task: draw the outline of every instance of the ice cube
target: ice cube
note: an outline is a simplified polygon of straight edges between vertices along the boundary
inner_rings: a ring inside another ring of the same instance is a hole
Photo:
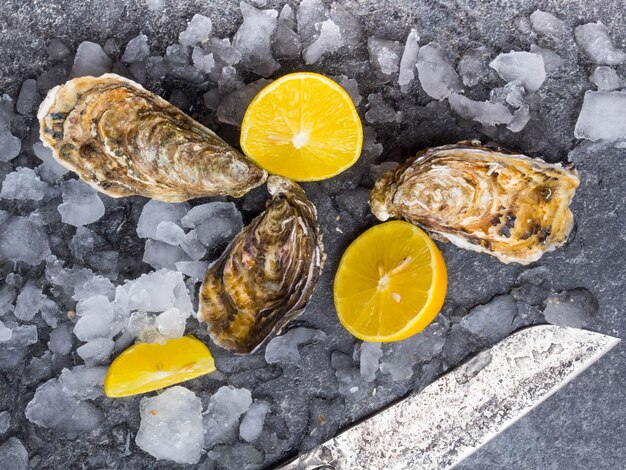
[[[51,59],[58,60],[64,59],[70,55],[70,49],[59,39],[52,39],[46,48],[46,52]]]
[[[166,47],[166,53],[164,59],[170,66],[181,65],[188,65],[191,55],[191,50],[189,47],[178,44],[174,44]]]
[[[139,34],[139,35],[129,41],[122,57],[122,61],[128,63],[134,63],[143,61],[150,56],[150,48],[148,42],[147,36],[143,34]]]
[[[76,366],[71,369],[63,369],[59,377],[58,381],[65,393],[80,400],[91,399],[95,399],[104,395],[103,387],[105,378],[107,371],[107,367],[96,367]]]
[[[146,68],[146,72],[148,76],[154,79],[163,79],[167,74],[169,70],[167,64],[163,58],[159,56],[152,56],[147,58],[145,62]]]
[[[341,75],[337,76],[332,76],[331,78],[340,84],[343,89],[349,94],[355,106],[357,106],[361,103],[362,99],[361,95],[360,95],[358,83],[356,79],[349,78],[345,75]]]
[[[63,202],[58,209],[63,222],[77,227],[95,222],[101,218],[105,212],[105,207],[96,190],[79,180],[68,180],[63,185]]]
[[[318,32],[316,25],[325,21],[328,17],[329,12],[321,0],[302,0],[298,8],[296,17],[297,19],[297,31],[303,46],[308,46],[316,39]]]
[[[365,118],[369,123],[384,122],[382,123],[397,122],[401,122],[402,118],[402,112],[396,112],[390,105],[385,102],[381,93],[376,93],[368,95],[368,101],[369,109],[365,114]]]
[[[158,224],[156,234],[156,239],[165,243],[172,245],[179,245],[186,240],[186,235],[183,229],[177,224],[173,222],[169,221],[163,221]]]
[[[40,98],[37,91],[36,80],[32,79],[27,79],[22,84],[16,104],[16,110],[19,114],[26,115],[31,113],[35,108],[38,103]]]
[[[191,391],[181,386],[173,386],[156,396],[142,398],[140,404],[140,413],[141,419],[140,426],[135,439],[136,444],[143,450],[158,459],[165,459],[184,464],[195,464],[199,462],[202,453],[204,436],[202,417],[202,404],[199,398]]]
[[[230,240],[242,229],[243,225],[242,217],[235,205],[231,202],[220,202],[218,201],[196,206],[189,211],[181,220],[183,226],[189,228],[195,228],[200,242],[209,248],[223,243]]]
[[[213,53],[205,54],[204,50],[197,46],[193,48],[192,57],[193,66],[205,73],[210,73],[213,69],[215,65],[215,61]]]
[[[291,6],[287,4],[285,4],[282,9],[278,17],[278,22],[283,23],[288,27],[292,29],[296,29],[296,16]]]
[[[398,72],[400,59],[402,54],[402,47],[398,41],[392,41],[374,37],[370,37],[367,42],[369,55],[369,60],[370,64],[376,73],[382,78],[386,79]]]
[[[68,355],[72,349],[72,344],[71,327],[69,323],[62,323],[55,328],[50,334],[50,338],[48,342],[48,349],[55,354],[62,355]]]
[[[27,470],[29,466],[28,453],[21,441],[15,437],[9,437],[0,447],[0,460],[4,469],[11,470]]]
[[[440,100],[444,99],[452,93],[463,91],[463,86],[460,78],[450,63],[441,47],[438,43],[432,42],[424,46],[420,47],[418,54],[417,69],[420,83],[425,92],[431,97]]]
[[[233,46],[241,52],[242,58],[240,62],[241,66],[256,73],[261,76],[266,77],[275,72],[281,65],[273,58],[271,48],[272,34],[276,27],[277,23],[277,11],[273,10],[260,10],[244,2],[240,2],[240,7],[243,18],[243,22],[233,37]]]
[[[474,101],[462,95],[453,93],[448,97],[451,108],[463,118],[477,121],[488,126],[494,126],[498,124],[509,124],[514,117],[505,105],[498,103]]]
[[[546,75],[544,65],[543,57],[540,55],[522,51],[510,51],[512,52],[499,54],[489,65],[506,81],[520,80],[526,89],[531,92],[538,90],[545,80]]]
[[[156,328],[159,334],[168,339],[179,338],[185,333],[186,321],[190,314],[189,312],[182,312],[175,308],[171,308],[160,314],[156,318]]]
[[[410,90],[410,84],[415,80],[416,67],[418,58],[419,44],[420,37],[416,29],[411,29],[404,46],[404,51],[400,61],[398,83],[402,92],[407,94]]]
[[[39,201],[44,198],[48,189],[48,185],[40,180],[35,171],[29,168],[18,167],[14,172],[10,173],[5,177],[0,194],[0,198],[8,199],[27,200]]]
[[[214,394],[210,397],[206,411],[203,413],[204,417],[204,427],[205,445],[208,449],[216,444],[232,441],[236,438],[235,432],[241,415],[249,409],[252,403],[251,391],[243,388],[237,388],[230,386],[223,386]]]
[[[3,434],[7,432],[10,426],[11,418],[10,412],[8,411],[2,411],[4,412],[0,412],[0,434]]]
[[[183,250],[191,260],[196,261],[200,260],[205,256],[207,252],[207,248],[200,242],[198,238],[198,234],[195,230],[191,230],[186,234],[186,238],[184,242],[180,245]],[[182,264],[186,261],[181,261]]]
[[[295,24],[295,17],[291,8],[289,5],[285,5],[278,19],[277,26],[272,36],[272,47],[273,55],[278,58],[282,58],[291,59],[299,57],[302,49],[302,44],[298,35],[294,30]]]
[[[284,334],[275,337],[267,344],[265,352],[265,359],[268,364],[273,364],[287,362],[296,362],[300,360],[301,356],[299,351],[299,347],[313,343],[316,343],[324,339],[326,335],[323,331],[315,329],[303,327],[297,327],[289,330]]]
[[[337,2],[333,2],[331,5],[330,14],[330,19],[338,26],[344,46],[357,48],[362,44],[363,40],[362,38],[363,34],[362,28],[360,23],[347,7]]]
[[[33,398],[26,407],[25,414],[28,420],[36,425],[64,432],[88,432],[98,427],[105,420],[102,411],[91,403],[79,400],[64,392],[62,387],[56,379],[51,379],[37,388]]]
[[[495,297],[485,304],[474,307],[469,312],[460,322],[461,327],[478,337],[485,340],[490,343],[494,343],[504,338],[511,330],[513,320],[517,314],[517,308],[515,300],[509,295],[500,295]]]
[[[13,135],[6,129],[0,129],[0,162],[7,162],[13,159],[19,155],[21,148],[21,140]]]
[[[198,282],[203,280],[209,265],[207,262],[201,261],[183,261],[176,263],[176,270]]]
[[[75,285],[74,293],[72,297],[75,301],[80,301],[99,295],[105,296],[109,300],[113,300],[115,293],[115,287],[110,280],[101,276],[94,276],[83,283]]]
[[[149,238],[156,239],[157,235],[157,228],[161,222],[169,222],[178,223],[181,219],[189,210],[189,204],[185,203],[167,203],[155,200],[150,200],[144,206],[138,221],[137,228],[137,235],[141,238]]]
[[[369,342],[364,342],[361,344],[360,355],[360,373],[364,380],[368,382],[372,382],[376,379],[376,374],[379,368],[379,361],[383,354],[381,346],[381,343]]]
[[[12,336],[12,330],[4,325],[4,324],[0,319],[0,342],[5,342],[10,340]]]
[[[530,48],[530,52],[534,54],[540,55],[543,59],[546,73],[550,73],[558,69],[562,66],[564,62],[562,58],[555,52],[549,49],[543,48],[532,44]]]
[[[192,65],[184,64],[173,64],[168,68],[168,73],[171,77],[191,83],[197,85],[203,84],[206,80],[206,77],[204,73],[196,68]]]
[[[486,64],[486,59],[488,56],[488,51],[483,47],[478,47],[480,48],[469,49],[464,53],[459,62],[458,66],[458,70],[464,84],[471,87],[477,84],[489,73]]]
[[[619,76],[615,70],[607,66],[596,66],[589,80],[596,85],[599,91],[611,91],[626,87],[626,82]]]
[[[626,52],[615,48],[611,40],[607,27],[600,22],[596,23],[589,23],[582,25],[576,27],[574,31],[577,44],[589,58],[593,63],[601,65],[617,65],[626,62]]]
[[[74,333],[76,337],[83,341],[90,341],[99,338],[111,338],[120,330],[114,326],[115,319],[115,315],[113,307],[106,297],[99,295],[80,302],[77,306],[77,313],[80,317],[77,322],[74,328]]]
[[[111,339],[105,338],[97,338],[86,343],[75,350],[87,366],[93,366],[107,363],[110,356],[113,351],[115,344]]]
[[[306,64],[312,64],[318,61],[324,54],[334,52],[341,48],[345,43],[341,35],[340,28],[330,19],[321,23],[320,28],[320,33],[316,40],[307,47],[303,52],[303,58]]]
[[[33,144],[33,151],[38,158],[43,161],[43,166],[54,174],[58,176],[62,176],[68,173],[70,170],[64,167],[54,158],[52,154],[52,150],[45,146],[39,141]]]
[[[217,116],[220,121],[229,124],[240,127],[246,110],[252,99],[268,84],[272,81],[263,79],[259,79],[240,88],[232,93],[221,101],[217,109]]]
[[[568,26],[561,20],[550,13],[539,10],[537,10],[530,15],[531,24],[534,31],[541,35],[557,37],[567,34],[569,30]]]
[[[250,407],[241,421],[239,432],[241,438],[245,441],[251,443],[255,441],[261,434],[266,415],[269,413],[271,408],[268,402],[261,400],[256,400]]]
[[[523,103],[526,91],[521,82],[522,81],[516,80],[506,84],[505,86],[492,89],[490,93],[490,101],[496,103],[507,104],[507,103],[514,107],[519,108]]]
[[[583,288],[579,288],[570,290],[548,298],[543,312],[547,322],[556,325],[577,328],[582,328],[588,325],[596,314],[598,310],[598,302],[591,292]]]
[[[164,268],[174,270],[177,262],[190,260],[189,258],[182,248],[159,241],[150,239],[146,241],[144,251],[143,262],[157,269]]]
[[[598,140],[603,139],[613,141],[626,141],[626,92],[621,92],[587,91],[585,94],[582,108],[577,121],[574,133],[575,137],[581,139]]]
[[[31,321],[37,313],[39,313],[44,305],[46,298],[41,289],[34,280],[29,280],[22,288],[17,298],[14,314],[17,318],[23,321]]]
[[[184,46],[193,46],[208,41],[212,31],[212,23],[211,19],[200,14],[195,14],[184,31],[179,34],[179,43]]]
[[[112,64],[112,60],[104,51],[100,45],[89,41],[85,41],[80,44],[77,50],[71,72],[69,77],[92,76],[98,76],[111,71]]]
[[[526,126],[530,119],[530,110],[528,105],[523,105],[514,112],[512,121],[506,126],[509,130],[515,133],[520,132]]]
[[[217,38],[211,38],[210,43],[210,47],[215,57],[220,63],[231,66],[237,64],[241,59],[241,53],[236,48],[231,45],[230,39],[226,38],[221,39]]]
[[[185,313],[193,313],[193,307],[185,284],[182,275],[177,272],[164,269],[143,275],[137,279],[127,282],[124,287],[128,293],[129,299],[128,309],[132,310],[139,310],[160,313],[174,307]]]
[[[0,226],[0,259],[7,259],[15,262],[22,261],[33,266],[38,264],[51,254],[48,237],[41,227],[38,226],[25,217],[17,216],[7,218]]]

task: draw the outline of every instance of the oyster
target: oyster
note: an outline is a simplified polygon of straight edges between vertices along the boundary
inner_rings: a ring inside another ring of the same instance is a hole
[[[158,96],[146,90],[139,84],[114,74],[106,74],[99,77],[79,77],[53,88],[39,108],[40,136],[43,143],[52,149],[54,157],[64,166],[74,171],[85,181],[97,189],[113,197],[140,195],[168,202],[176,202],[204,196],[228,195],[239,197],[265,181],[266,173],[221,139],[217,135]]]
[[[553,250],[565,243],[573,226],[573,217],[569,206],[579,182],[576,171],[557,164],[549,164],[544,161],[481,146],[478,140],[426,149],[396,169],[386,173],[376,182],[370,198],[370,206],[375,216],[383,221],[391,217],[401,217],[460,247],[493,255],[504,263],[515,262],[526,264],[539,259],[545,252]]]
[[[321,235],[316,218],[316,209],[306,197],[304,191],[295,183],[279,176],[270,176],[267,183],[268,190],[273,195],[265,210],[240,232],[221,256],[209,267],[200,290],[199,320],[208,323],[208,331],[216,344],[237,353],[250,353],[260,347],[266,340],[279,333],[286,324],[302,312],[315,287],[325,260]]]

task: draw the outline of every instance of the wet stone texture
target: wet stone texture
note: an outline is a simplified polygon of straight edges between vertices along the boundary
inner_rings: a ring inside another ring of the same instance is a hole
[[[548,322],[622,336],[626,333],[624,269],[626,258],[626,138],[625,119],[626,40],[622,7],[619,1],[599,2],[595,9],[586,1],[514,1],[501,6],[477,2],[290,1],[217,2],[156,0],[28,3],[6,0],[0,18],[0,279],[0,458],[17,468],[175,468],[190,465],[200,468],[234,469],[270,467],[335,435],[339,430],[410,393],[420,390],[453,366],[526,325]],[[353,97],[365,126],[363,155],[355,166],[332,180],[303,185],[318,211],[329,260],[307,310],[282,336],[251,356],[235,356],[212,344],[192,314],[197,306],[198,279],[238,230],[262,210],[268,193],[261,187],[240,199],[202,199],[183,204],[150,203],[141,197],[112,199],[75,180],[39,142],[35,111],[48,90],[72,76],[113,72],[132,78],[169,100],[236,146],[243,109],[262,86],[280,75],[301,69],[321,72],[336,79]],[[449,289],[443,311],[423,333],[402,342],[382,345],[358,342],[339,325],[332,302],[332,281],[341,253],[358,234],[375,223],[366,202],[374,179],[419,149],[474,138],[554,162],[574,162],[582,180],[572,205],[577,225],[568,245],[528,266],[504,265],[492,257],[440,243],[449,272]],[[610,468],[623,466],[626,412],[623,406],[626,350],[620,345],[593,368],[461,464],[461,468]],[[138,337],[145,342],[180,336],[185,330],[210,344],[218,371],[165,393],[114,400],[102,396],[103,368]],[[207,223],[207,214],[219,214],[219,223]]]

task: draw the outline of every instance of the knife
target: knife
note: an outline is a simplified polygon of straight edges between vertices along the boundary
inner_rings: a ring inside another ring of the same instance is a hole
[[[302,454],[281,468],[285,470],[430,469],[445,469],[453,467],[549,397],[601,357],[619,342],[617,338],[584,330],[548,325],[537,325],[518,331],[435,381],[418,394],[412,395],[345,431],[309,452]]]

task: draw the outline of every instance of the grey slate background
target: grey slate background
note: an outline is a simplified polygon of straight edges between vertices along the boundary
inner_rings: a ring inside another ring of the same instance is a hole
[[[624,468],[626,459],[626,346],[621,344],[573,382],[460,465],[462,469],[503,468],[551,469]],[[237,1],[192,1],[167,2],[166,14],[149,12],[140,1],[3,0],[0,15],[0,90],[15,97],[24,79],[37,76],[48,67],[44,46],[53,38],[60,38],[74,50],[81,41],[88,40],[102,44],[110,36],[124,43],[141,32],[149,37],[153,49],[162,53],[166,45],[173,43],[194,13],[203,13],[213,20],[215,30],[223,36],[232,36],[240,21]],[[573,207],[578,223],[578,233],[569,247],[547,257],[545,264],[550,273],[556,290],[583,287],[590,289],[599,299],[600,311],[590,328],[613,336],[626,337],[626,218],[626,150],[608,147],[603,148],[584,145],[577,150],[576,159],[583,181]],[[417,27],[423,40],[439,40],[450,54],[461,54],[464,48],[487,44],[492,50],[505,52],[525,47],[513,25],[513,19],[519,15],[528,15],[538,8],[556,14],[570,26],[599,20],[608,26],[616,47],[626,49],[626,24],[623,0],[595,1],[528,1],[518,0],[483,2],[469,0],[417,2],[366,0],[357,7],[368,12],[365,27],[368,34],[403,41],[411,27]],[[558,92],[539,95],[546,103],[540,126],[530,124],[522,133],[508,138],[506,145],[533,154],[544,154],[549,161],[563,160],[576,145],[573,129],[584,91],[592,87],[587,78],[587,72],[559,78]],[[486,300],[494,294],[508,292],[522,268],[502,265],[481,255],[454,256],[455,248],[445,247],[444,251],[451,274],[451,298],[468,306]],[[400,147],[404,153],[429,145],[448,143],[467,137],[487,137],[474,129],[456,127],[453,115],[450,122],[438,122],[430,133],[417,123],[398,136],[393,130],[379,136],[387,152]],[[463,284],[464,273],[477,269],[473,279],[482,278],[487,285]],[[375,91],[372,85],[364,84],[361,94]],[[270,1],[268,7],[280,6],[286,2]],[[324,68],[332,71],[335,65],[326,60]],[[550,77],[542,89],[550,89]],[[578,61],[586,61],[579,52]]]

